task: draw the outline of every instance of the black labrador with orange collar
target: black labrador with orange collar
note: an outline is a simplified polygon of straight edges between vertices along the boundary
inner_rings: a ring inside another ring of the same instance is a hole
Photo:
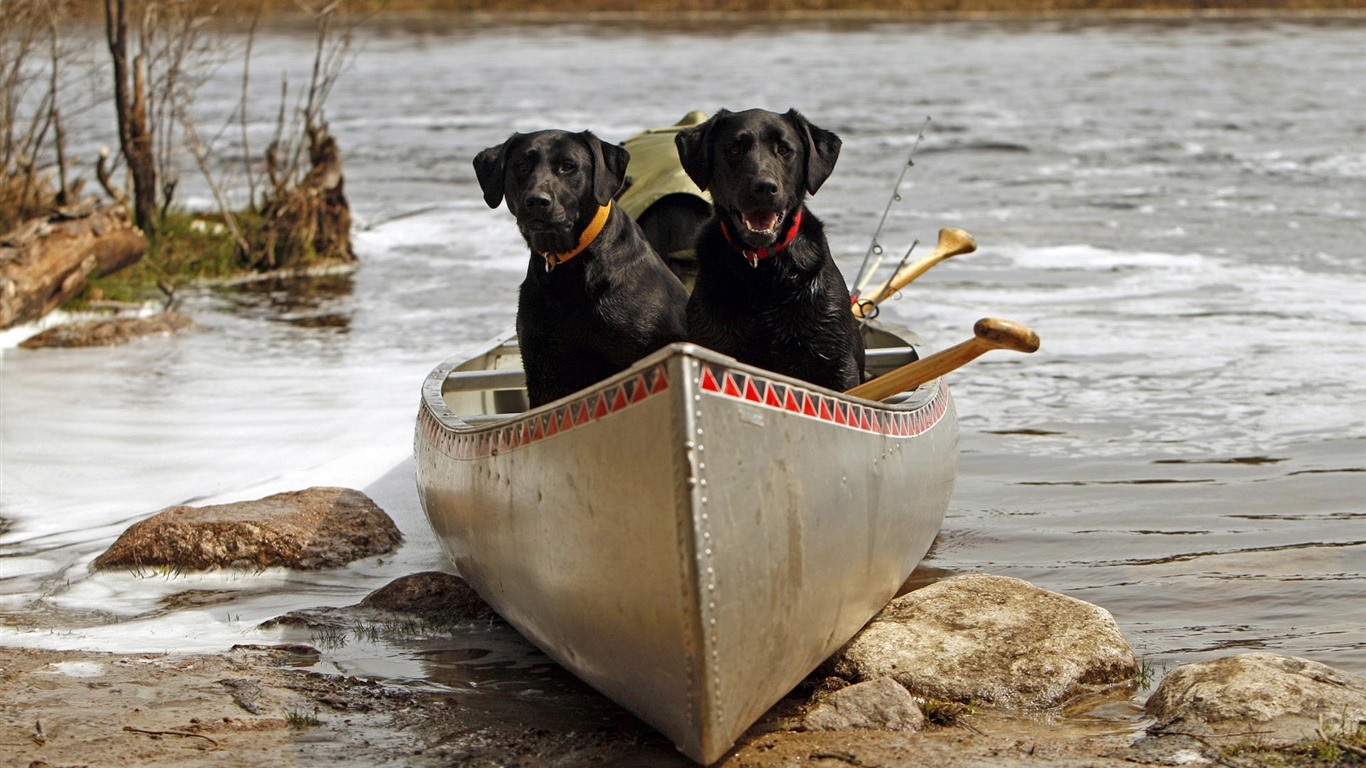
[[[676,143],[682,165],[690,177],[713,197],[713,215],[698,235],[696,250],[699,271],[687,309],[689,339],[750,364],[842,392],[862,382],[865,353],[859,325],[850,308],[850,292],[830,253],[821,222],[804,206],[807,194],[815,194],[832,172],[842,143],[834,133],[815,126],[794,109],[782,114],[763,110],[721,111],[702,124],[678,131]]]
[[[590,132],[543,131],[514,135],[502,144],[481,151],[472,162],[487,204],[494,209],[505,199],[531,252],[530,266],[520,290],[516,325],[527,379],[527,392],[532,408],[570,394],[623,370],[646,355],[685,336],[686,291],[631,218],[611,203],[623,185],[629,154],[619,146],[603,143]]]

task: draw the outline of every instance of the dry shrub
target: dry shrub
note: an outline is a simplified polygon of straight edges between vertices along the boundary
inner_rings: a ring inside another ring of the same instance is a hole
[[[22,171],[0,174],[0,235],[7,233],[26,220],[49,216],[58,205],[58,191],[50,174],[40,174],[30,171]]]
[[[299,184],[292,186],[276,185],[260,210],[259,219],[248,236],[250,248],[242,257],[248,266],[258,270],[281,269],[300,269],[323,263],[352,262],[356,260],[350,241],[351,216],[345,195],[340,156],[336,141],[324,126],[308,126],[311,169]]]

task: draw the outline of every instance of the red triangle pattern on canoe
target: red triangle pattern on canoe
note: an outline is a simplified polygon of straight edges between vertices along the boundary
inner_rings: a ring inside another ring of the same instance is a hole
[[[764,398],[761,398],[752,378],[746,376],[746,385],[744,391],[744,399],[753,402],[762,402]]]
[[[877,408],[851,403],[793,386],[730,370],[723,366],[702,364],[698,381],[700,390],[728,398],[800,415],[827,423],[891,437],[915,437],[931,429],[942,417],[947,407],[947,389],[943,383],[930,401],[915,411],[904,411],[894,408]]]
[[[727,373],[722,376],[724,383],[722,392],[729,397],[742,397],[742,391],[736,383],[737,376],[733,374]]]
[[[521,448],[608,416],[667,390],[670,383],[667,373],[662,365],[646,371],[629,380],[557,407],[553,412],[519,419],[504,426],[478,431],[456,431],[444,427],[426,407],[421,408],[419,423],[429,439],[445,454],[460,460],[477,459]]]
[[[719,392],[720,388],[717,383],[716,380],[709,367],[703,365],[700,383],[701,390],[712,392]]]
[[[702,364],[697,383],[701,391],[761,407],[784,411],[837,426],[899,438],[915,437],[928,431],[938,423],[947,410],[947,388],[941,380],[938,390],[928,403],[913,411],[867,407],[786,384],[728,370],[721,366]],[[504,426],[483,430],[455,431],[444,426],[425,407],[421,409],[419,424],[429,439],[446,455],[462,460],[481,458],[527,446],[603,418],[667,390],[670,384],[666,369],[661,364],[630,380],[559,406],[551,413],[520,419]]]

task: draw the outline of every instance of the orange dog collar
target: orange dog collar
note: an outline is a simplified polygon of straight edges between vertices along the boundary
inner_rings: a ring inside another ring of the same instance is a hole
[[[546,252],[539,254],[545,259],[546,271],[550,272],[557,266],[575,257],[590,245],[600,233],[608,220],[612,205],[610,201],[607,205],[600,206],[593,219],[581,234],[577,245],[573,250],[562,253],[552,253]]]

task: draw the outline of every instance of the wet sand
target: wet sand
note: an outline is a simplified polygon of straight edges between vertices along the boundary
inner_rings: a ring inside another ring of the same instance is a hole
[[[504,714],[451,696],[313,672],[301,667],[318,658],[307,646],[241,646],[217,655],[127,655],[71,651],[0,649],[0,699],[6,703],[0,722],[0,764],[36,766],[278,766],[301,765],[373,766],[522,765],[555,766],[692,766],[646,725],[627,715],[586,728],[563,728],[561,722],[520,722]],[[982,712],[972,716],[968,726],[940,728],[917,734],[870,731],[831,733],[780,731],[796,701],[784,701],[752,728],[719,766],[742,768],[807,765],[899,766],[917,764],[943,766],[1133,766],[1124,756],[1134,734],[1114,731],[1114,723],[1051,725],[1034,718]]]

